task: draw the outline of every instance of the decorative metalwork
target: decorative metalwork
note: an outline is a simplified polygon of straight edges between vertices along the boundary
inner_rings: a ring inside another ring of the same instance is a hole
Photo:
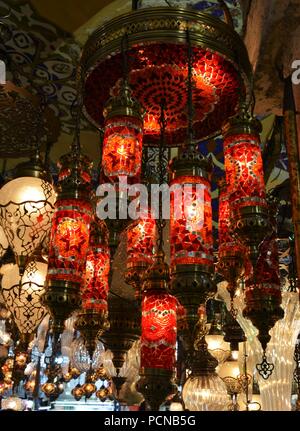
[[[52,222],[49,251],[48,271],[46,281],[46,291],[43,298],[43,302],[47,307],[54,320],[53,324],[55,333],[61,333],[64,328],[64,322],[74,310],[80,307],[81,302],[80,285],[83,281],[89,244],[90,226],[92,220],[93,210],[91,200],[91,178],[90,174],[91,164],[88,158],[80,154],[79,131],[80,118],[77,118],[77,129],[72,146],[73,152],[64,156],[60,161],[59,191]]]
[[[266,380],[269,378],[272,373],[274,369],[274,364],[268,362],[267,359],[266,354],[264,353],[262,358],[262,362],[261,363],[256,365],[256,367],[260,375]]]
[[[141,333],[140,318],[140,312],[137,303],[125,300],[126,299],[110,297],[109,302],[109,314],[110,328],[100,337],[101,341],[103,340],[104,345],[108,347],[113,353],[113,363],[116,369],[118,376],[125,360],[126,352],[130,349],[134,341],[138,339]]]
[[[217,134],[224,120],[233,115],[238,103],[237,89],[240,85],[236,65],[238,63],[242,79],[241,93],[248,100],[248,85],[251,79],[251,69],[245,48],[238,36],[230,27],[210,15],[187,9],[161,7],[157,8],[141,9],[111,20],[94,32],[85,45],[81,59],[81,68],[82,76],[85,81],[85,110],[87,118],[98,127],[103,125],[102,109],[113,87],[117,91],[122,73],[120,48],[122,38],[127,34],[128,46],[128,59],[131,71],[128,80],[133,92],[133,96],[137,98],[147,112],[144,122],[145,144],[159,145],[160,133],[159,119],[162,97],[166,102],[166,145],[177,145],[183,142],[186,132],[187,119],[185,109],[187,101],[185,92],[187,75],[185,42],[187,29],[190,33],[194,54],[194,76],[195,80],[194,103],[197,114],[194,120],[195,137],[199,139],[212,134]]]
[[[51,145],[56,142],[59,135],[60,129],[59,121],[50,108],[46,109],[42,117],[42,123],[39,119],[40,113],[39,99],[23,88],[19,87],[8,81],[5,84],[0,86],[0,157],[9,158],[14,158],[30,156],[34,153],[34,147],[33,143],[34,139],[33,132],[39,125],[39,132],[41,143]]]
[[[37,259],[33,259],[25,266],[24,274],[20,277],[18,266],[14,265],[5,272],[2,279],[2,287],[1,291],[7,307],[10,311],[13,318],[21,334],[30,334],[34,333],[38,326],[46,315],[46,309],[42,306],[41,298],[45,290],[44,285],[47,269],[47,265],[44,261]]]
[[[14,179],[5,184],[1,189],[0,198],[0,224],[4,231],[9,244],[13,251],[20,267],[24,267],[25,262],[42,243],[46,241],[51,225],[52,216],[54,209],[55,195],[53,187],[49,182],[39,178],[27,177],[25,180],[26,172],[24,170],[24,176],[20,173],[21,176]],[[25,168],[27,165],[20,165],[19,168]],[[42,168],[38,161],[38,170]],[[31,167],[31,161],[27,164]]]

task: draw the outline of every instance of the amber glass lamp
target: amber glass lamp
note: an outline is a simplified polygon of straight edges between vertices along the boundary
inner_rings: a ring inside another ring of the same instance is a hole
[[[142,152],[143,124],[143,111],[138,101],[132,97],[127,81],[124,81],[120,90],[120,94],[109,99],[105,107],[103,114],[105,118],[102,161],[102,166],[105,176],[114,182],[121,176],[134,177],[138,178],[141,172]]]
[[[49,250],[48,270],[46,281],[46,292],[44,296],[44,302],[49,309],[54,320],[54,325],[58,333],[62,332],[64,327],[64,320],[81,304],[80,287],[84,280],[85,269],[89,243],[90,227],[92,221],[93,211],[91,200],[91,162],[85,157],[75,152],[65,155],[59,162],[60,170],[58,184],[59,191],[52,222]]]

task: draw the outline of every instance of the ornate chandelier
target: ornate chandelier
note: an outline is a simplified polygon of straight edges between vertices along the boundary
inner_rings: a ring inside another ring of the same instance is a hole
[[[132,398],[144,398],[146,409],[159,410],[163,404],[192,411],[239,410],[238,396],[245,393],[246,409],[250,410],[249,386],[257,374],[264,403],[268,377],[275,380],[277,363],[270,363],[276,330],[283,326],[282,285],[279,268],[277,220],[276,205],[267,197],[260,137],[262,125],[253,115],[253,75],[246,48],[230,24],[210,15],[186,8],[160,7],[135,10],[106,22],[91,35],[83,48],[78,71],[78,101],[75,134],[70,153],[60,158],[55,188],[37,150],[31,161],[18,165],[15,177],[0,189],[0,300],[9,312],[5,318],[7,326],[16,324],[18,336],[11,329],[12,346],[3,343],[3,363],[1,357],[0,394],[19,408],[20,402],[8,397],[12,389],[15,396],[20,382],[28,393],[37,399],[40,389],[52,403],[68,388],[75,399],[97,400],[116,403]],[[98,184],[110,186],[114,193],[114,216],[105,218],[99,210],[106,198],[93,190],[95,183],[90,159],[82,154],[79,139],[82,110],[88,121],[102,131],[101,158]],[[212,157],[205,155],[206,141],[223,134],[225,177],[219,181],[218,210],[218,241],[214,236],[215,225],[213,198],[216,194]],[[205,318],[208,299],[220,299],[217,283],[224,280],[229,317],[223,327],[216,312],[210,328]],[[253,338],[259,340],[263,360],[258,364],[257,351],[241,372],[238,360],[239,343],[255,344]],[[28,350],[28,343],[47,313],[51,316],[44,342],[35,339]],[[131,185],[148,188],[147,205],[143,207],[142,193],[133,196]],[[75,325],[68,334],[68,344],[63,345],[64,322],[71,316]],[[151,150],[156,154],[151,180],[145,186],[144,157],[148,168],[152,170]],[[119,273],[114,263],[121,248],[126,255]],[[25,379],[24,370],[30,357],[36,373]],[[128,208],[135,198],[139,216],[130,218]],[[299,358],[297,345],[295,356],[297,363],[296,376],[299,387]],[[126,290],[120,276],[123,271],[125,283],[134,288]],[[164,200],[163,185],[168,189],[169,199]],[[236,319],[247,329],[247,340]],[[121,212],[124,201],[127,205],[126,216]],[[156,193],[152,193],[151,185],[159,186]],[[169,217],[162,216],[167,206]],[[126,194],[121,187],[126,181]]]

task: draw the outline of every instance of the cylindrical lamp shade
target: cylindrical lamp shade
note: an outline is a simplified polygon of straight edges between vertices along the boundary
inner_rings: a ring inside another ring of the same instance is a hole
[[[156,224],[155,219],[151,218],[150,213],[147,218],[142,218],[135,222],[128,228],[127,233],[127,266],[131,267],[133,266],[138,266],[143,264],[148,265],[153,263],[153,254],[155,242],[156,232]]]
[[[235,209],[248,206],[266,206],[266,197],[262,157],[261,153],[259,133],[255,134],[234,134],[229,132],[226,136],[224,142],[224,153],[225,163],[226,181],[228,185],[228,191],[230,195],[230,204],[232,209]]]
[[[229,403],[229,399],[227,393],[226,385],[219,376],[215,373],[201,376],[190,376],[184,385],[182,394],[186,409],[193,411],[221,411],[226,410]]]
[[[141,348],[141,368],[162,369],[173,371],[175,364],[176,334],[176,316],[178,304],[177,299],[168,293],[152,292],[150,291],[143,296],[142,305],[142,325]]]
[[[31,260],[26,267],[23,275],[20,279],[18,265],[10,266],[3,276],[2,281],[2,293],[5,303],[11,314],[21,334],[32,334],[37,328],[46,314],[46,311],[41,302],[41,298],[45,291],[44,286],[47,270],[47,264],[36,260]]]
[[[4,231],[9,244],[17,257],[22,257],[26,258],[32,254],[48,235],[51,225],[51,219],[54,209],[54,205],[56,197],[53,187],[50,183],[40,178],[30,177],[19,177],[10,181],[3,186],[0,191],[0,224]]]
[[[171,267],[175,265],[198,264],[212,266],[213,260],[212,214],[210,186],[209,181],[200,176],[180,176],[171,181],[171,210],[170,233],[171,261]]]
[[[83,277],[85,272],[86,258],[88,250],[90,225],[92,220],[92,204],[82,199],[61,199],[57,201],[55,212],[53,216],[49,251],[48,270],[47,281],[55,282],[60,280],[78,284],[82,283]]]
[[[103,145],[102,165],[105,176],[112,180],[116,180],[119,176],[124,175],[130,177],[136,177],[140,174],[141,168],[142,153],[143,123],[141,119],[128,116],[115,116],[107,119],[105,123]]]
[[[108,311],[107,300],[109,288],[110,254],[108,242],[109,240],[109,233],[106,225],[104,221],[96,218],[92,223],[91,228],[89,244],[89,248],[86,261],[86,266],[85,279],[81,289],[82,301],[82,308],[86,310],[88,309],[92,309],[96,311]]]

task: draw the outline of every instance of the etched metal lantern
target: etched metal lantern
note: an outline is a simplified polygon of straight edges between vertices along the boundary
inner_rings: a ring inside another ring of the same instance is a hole
[[[228,283],[227,288],[230,294],[231,300],[231,311],[234,315],[233,301],[237,287],[237,282],[243,274],[245,266],[247,250],[245,248],[238,240],[233,237],[230,224],[231,211],[230,210],[230,194],[225,181],[224,180],[219,183],[219,209],[218,232],[219,239],[218,258],[217,270],[225,279]]]
[[[137,300],[141,297],[142,281],[144,273],[147,267],[153,263],[154,254],[154,249],[156,234],[156,223],[154,218],[152,218],[149,212],[146,217],[133,222],[127,229],[127,270],[125,276],[125,280],[128,284],[132,285],[135,290]]]
[[[143,127],[143,112],[141,106],[137,100],[132,97],[130,89],[126,82],[123,84],[119,95],[111,98],[107,103],[104,110],[105,123],[104,128],[102,163],[103,170],[106,177],[113,181],[118,179],[119,176],[124,175],[130,177],[138,177],[141,170]]]
[[[72,154],[68,154],[60,160],[59,189],[58,196],[52,221],[49,251],[48,270],[46,282],[46,292],[44,296],[44,302],[49,309],[54,321],[54,325],[58,332],[62,332],[64,320],[80,305],[80,287],[84,280],[85,269],[89,243],[90,228],[93,212],[91,201],[91,179],[90,175],[91,163],[85,156],[76,156]]]
[[[91,357],[96,346],[96,337],[101,335],[109,327],[108,316],[108,306],[107,302],[109,287],[110,257],[109,242],[109,233],[104,221],[99,219],[95,215],[91,227],[89,245],[86,262],[86,268],[84,282],[81,289],[82,306],[82,310],[79,314],[75,324],[75,329],[79,330],[84,339],[86,347]]]
[[[171,175],[171,211],[170,234],[171,262],[171,280],[172,292],[179,300],[186,312],[187,331],[184,337],[187,350],[191,347],[191,335],[198,319],[197,312],[199,305],[205,303],[207,299],[215,294],[217,288],[211,279],[214,271],[213,258],[212,215],[210,183],[210,176],[211,170],[209,161],[196,150],[188,149],[172,160],[170,165]]]
[[[169,280],[169,270],[168,266],[164,261],[163,253],[155,256],[155,262],[146,270],[143,287],[142,310],[141,360],[140,379],[137,384],[138,391],[142,393],[152,410],[158,410],[160,405],[165,399],[169,395],[176,392],[176,387],[173,382],[175,366],[175,356],[177,333],[176,320],[177,316],[178,300],[167,292],[167,284]]]
[[[27,263],[22,276],[19,275],[18,267],[16,264],[9,267],[5,272],[2,279],[2,288],[1,292],[5,301],[6,306],[11,313],[11,315],[19,330],[22,337],[28,339],[29,335],[34,333],[46,314],[46,310],[42,303],[42,296],[45,291],[44,285],[47,272],[47,263],[41,258],[37,257]]]
[[[17,166],[14,179],[5,184],[0,190],[0,224],[3,229],[9,244],[13,251],[20,269],[20,274],[23,271],[27,261],[34,252],[43,242],[49,234],[56,196],[51,182],[51,178],[45,169],[39,157],[37,156],[28,162],[23,163]]]

